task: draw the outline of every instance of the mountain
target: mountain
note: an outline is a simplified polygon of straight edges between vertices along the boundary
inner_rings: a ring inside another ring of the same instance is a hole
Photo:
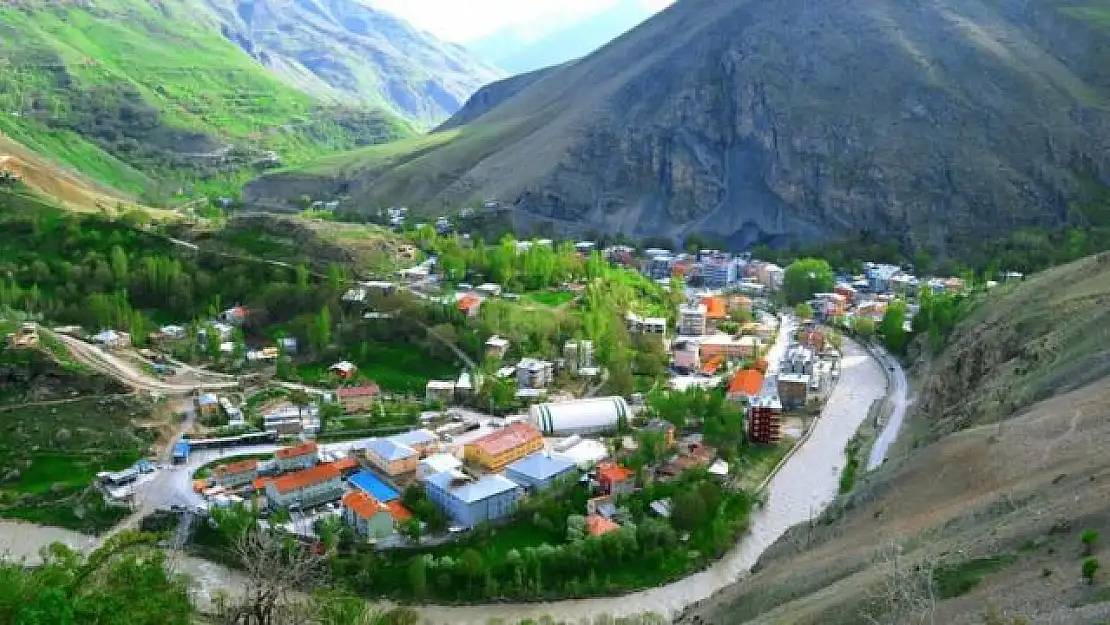
[[[516,228],[576,232],[593,229],[637,236],[681,237],[693,233],[717,236],[734,248],[760,242],[780,245],[859,235],[861,229],[946,258],[1001,232],[1022,227],[1052,227],[1075,220],[1068,207],[1110,181],[1110,13],[1100,4],[1067,0],[970,0],[956,4],[871,0],[843,3],[802,0],[682,0],[581,61],[560,66],[479,117],[438,137],[333,159],[249,185],[246,197],[274,203],[291,190],[348,195],[365,206],[403,204],[432,212],[491,197],[512,205]]]
[[[193,0],[201,3],[216,17],[221,33],[290,85],[322,98],[349,103],[370,103],[388,108],[397,114],[427,126],[441,122],[455,112],[480,87],[505,75],[502,71],[480,61],[465,48],[445,42],[359,0]]]
[[[1105,406],[1110,405],[1110,335],[1105,331],[1110,318],[1105,302],[1110,296],[1110,254],[1103,253],[990,291],[960,324],[941,355],[919,359],[916,377],[922,382],[916,403],[901,431],[901,449],[814,522],[793,529],[765,554],[751,576],[688,611],[677,623],[786,623],[834,625],[864,623],[931,623],[1016,625],[1022,623],[1104,624],[1110,612],[1110,600],[1101,571],[1092,586],[1081,582],[1081,566],[1088,554],[1106,559],[1107,545],[1101,538],[1087,551],[1080,537],[1088,530],[1110,534],[1110,457],[1099,449],[1110,432]]]
[[[467,44],[467,48],[496,66],[515,74],[524,73],[556,65],[585,56],[638,25],[656,12],[648,3],[641,0],[620,0],[613,6],[536,37],[531,37],[516,27],[506,28]]]
[[[381,108],[327,104],[281,82],[216,30],[192,0],[103,0],[62,4],[26,0],[0,8],[0,132],[40,156],[82,173],[111,188],[157,203],[179,194],[232,191],[242,182],[272,166],[297,164],[328,153],[414,134],[410,123]]]

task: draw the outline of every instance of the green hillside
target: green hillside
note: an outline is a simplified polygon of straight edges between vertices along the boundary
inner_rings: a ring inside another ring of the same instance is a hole
[[[121,190],[157,203],[176,195],[227,191],[268,167],[297,164],[335,151],[381,142],[413,134],[411,126],[393,114],[374,109],[326,106],[275,78],[240,49],[194,18],[189,0],[166,0],[150,3],[133,0],[104,0],[93,5],[59,6],[34,2],[0,8],[0,130],[32,149]]]

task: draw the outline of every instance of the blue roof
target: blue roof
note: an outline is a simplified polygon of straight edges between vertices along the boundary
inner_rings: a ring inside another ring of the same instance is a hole
[[[558,455],[548,455],[541,451],[537,451],[507,466],[507,472],[515,473],[534,480],[543,481],[562,474],[569,471],[575,467],[574,461],[566,457]]]
[[[435,435],[427,429],[419,429],[395,435],[388,438],[388,440],[404,445],[410,446],[417,445],[426,445],[436,441]]]
[[[367,443],[366,449],[371,452],[387,461],[401,460],[416,455],[416,451],[406,445],[394,441],[390,439],[375,439]]]
[[[516,490],[520,488],[515,482],[496,474],[483,476],[482,478],[475,480],[457,471],[446,471],[432,475],[427,478],[427,482],[434,485],[454,498],[467,504],[477,502],[507,492]]]
[[[190,445],[189,441],[184,440],[180,440],[174,445],[173,450],[173,455],[188,455],[190,449]]]
[[[219,403],[216,394],[206,393],[201,395],[198,399],[198,404],[203,405],[207,405]]]
[[[349,483],[368,494],[380,502],[385,503],[399,498],[399,493],[370,471],[362,470],[348,478]]]

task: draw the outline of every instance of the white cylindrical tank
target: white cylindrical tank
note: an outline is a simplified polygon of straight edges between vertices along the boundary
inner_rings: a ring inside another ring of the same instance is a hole
[[[622,417],[626,419],[631,418],[631,410],[623,397],[615,396],[611,397],[583,399],[564,402],[536,404],[530,408],[529,419],[534,426],[546,435],[559,435],[568,436],[576,434],[589,434],[606,431],[614,430]]]

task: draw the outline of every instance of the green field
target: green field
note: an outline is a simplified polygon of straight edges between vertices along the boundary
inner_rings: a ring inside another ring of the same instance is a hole
[[[363,343],[355,353],[349,355],[346,359],[358,366],[357,380],[375,381],[383,390],[398,393],[410,393],[422,396],[428,381],[434,379],[445,379],[454,380],[459,374],[459,366],[454,363],[428,358],[426,354],[408,345],[398,345]],[[338,380],[327,370],[333,362],[310,362],[297,366],[298,378],[306,383],[322,383],[334,385]]]
[[[521,302],[530,303],[556,308],[564,305],[574,300],[576,294],[569,291],[538,291],[521,295]]]

